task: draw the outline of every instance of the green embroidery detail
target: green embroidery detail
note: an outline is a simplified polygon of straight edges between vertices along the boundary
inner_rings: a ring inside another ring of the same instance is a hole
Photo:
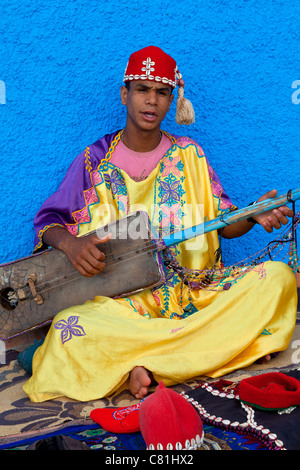
[[[272,333],[271,333],[266,329],[264,329],[261,334],[262,335],[272,335]]]

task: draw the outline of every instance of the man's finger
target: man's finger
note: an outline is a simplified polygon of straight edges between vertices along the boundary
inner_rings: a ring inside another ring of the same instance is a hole
[[[90,255],[97,261],[104,261],[105,259],[105,254],[95,245],[90,245],[89,250]]]
[[[108,233],[108,234],[102,237],[93,236],[92,240],[94,244],[104,243],[108,242],[112,237],[112,233]]]
[[[288,223],[288,219],[284,213],[285,212],[280,211],[279,209],[275,209],[274,211],[273,209],[273,213],[277,219],[281,224],[286,225]]]
[[[277,195],[277,191],[278,190],[274,189],[270,191],[269,191],[259,198],[258,201],[259,202],[272,198],[275,198]]]
[[[280,206],[277,210],[281,212],[281,214],[282,214],[287,217],[293,217],[294,215],[294,211],[290,208],[287,206]]]
[[[105,267],[105,263],[97,262],[94,258],[91,258],[87,259],[82,259],[79,264],[80,269],[79,272],[83,275],[87,277],[92,277],[92,276],[97,274]]]

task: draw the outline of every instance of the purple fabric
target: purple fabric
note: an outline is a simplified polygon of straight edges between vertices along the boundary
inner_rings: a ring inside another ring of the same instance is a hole
[[[86,167],[85,156],[85,151],[77,156],[69,168],[58,190],[45,201],[36,215],[34,220],[35,236],[35,251],[40,251],[48,247],[44,244],[38,247],[40,240],[38,235],[44,228],[53,224],[57,224],[63,226],[74,223],[73,212],[82,208],[85,206],[84,194],[84,190],[91,188],[91,179],[89,171]],[[113,140],[117,132],[112,134],[108,134],[90,146],[90,160],[93,172],[96,170],[102,158],[106,155]]]

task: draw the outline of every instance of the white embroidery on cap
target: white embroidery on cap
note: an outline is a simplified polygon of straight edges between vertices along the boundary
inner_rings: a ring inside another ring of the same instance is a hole
[[[151,66],[155,65],[155,62],[150,59],[152,58],[148,57],[147,60],[142,62],[143,65],[145,65],[145,67],[141,67],[143,68],[141,70],[146,72],[146,76],[149,76],[151,72],[155,71],[155,68]]]

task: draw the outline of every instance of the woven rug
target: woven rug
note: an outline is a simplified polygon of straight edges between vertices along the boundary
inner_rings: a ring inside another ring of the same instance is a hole
[[[6,363],[1,365],[0,370],[0,448],[5,448],[17,446],[26,446],[29,441],[37,440],[52,433],[69,433],[88,440],[93,435],[96,443],[89,446],[115,446],[119,449],[131,449],[131,445],[138,451],[144,444],[142,437],[139,432],[136,436],[130,435],[112,435],[93,423],[88,416],[93,408],[129,406],[139,401],[134,399],[125,384],[122,390],[108,398],[83,403],[65,398],[58,399],[42,403],[32,403],[22,389],[23,384],[28,380],[29,376],[21,367],[17,361],[18,351],[7,351],[6,356]],[[296,328],[288,349],[266,364],[255,364],[247,368],[227,375],[225,379],[237,382],[246,377],[272,371],[287,371],[299,368],[300,358],[300,320],[297,320]],[[253,449],[258,450],[264,447],[258,442],[249,437],[241,436],[206,425],[203,450]],[[199,382],[211,380],[200,376],[186,383],[171,387],[179,393],[186,393],[198,387]],[[81,432],[90,434],[82,436]]]
[[[28,437],[24,439],[1,445],[0,450],[27,450],[34,442],[54,436],[62,435],[67,436],[84,443],[92,450],[113,451],[146,451],[146,446],[142,434],[138,432],[127,434],[115,434],[108,432],[95,424],[89,425],[71,426],[64,429],[41,434],[38,436]],[[203,444],[200,450],[267,450],[263,443],[251,436],[243,436],[239,434],[204,424],[203,428],[205,433]]]

